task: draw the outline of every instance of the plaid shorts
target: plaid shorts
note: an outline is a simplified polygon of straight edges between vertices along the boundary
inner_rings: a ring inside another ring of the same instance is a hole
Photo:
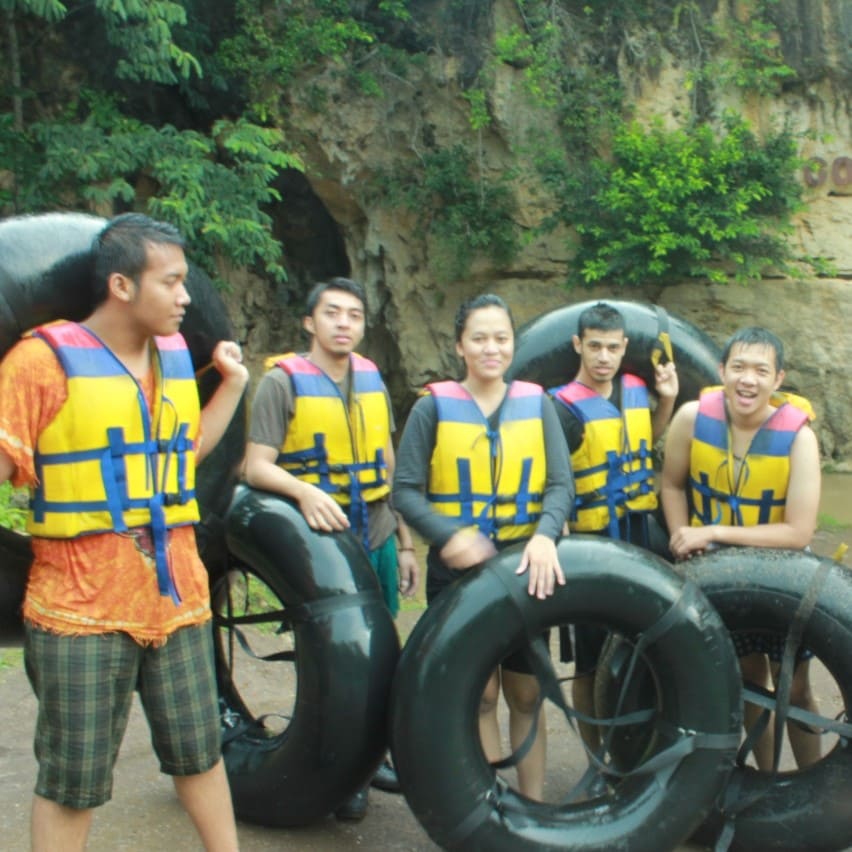
[[[27,625],[25,633],[25,661],[28,677],[39,702],[34,747],[39,769],[35,794],[66,806],[79,809],[99,806],[111,798],[113,768],[127,724],[134,691],[138,690],[162,772],[172,775],[191,775],[210,770],[221,758],[219,716],[210,624],[180,628],[162,646],[141,646],[124,633],[78,636],[58,635]]]

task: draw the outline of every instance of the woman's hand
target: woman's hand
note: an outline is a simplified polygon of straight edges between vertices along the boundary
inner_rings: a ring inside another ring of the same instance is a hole
[[[565,578],[558,557],[555,543],[547,536],[536,534],[528,542],[523,552],[520,564],[515,573],[519,575],[529,570],[528,594],[543,600],[554,593],[556,584],[565,585]]]
[[[458,531],[448,540],[439,553],[441,559],[447,567],[458,570],[468,569],[485,561],[495,555],[497,551],[492,541],[481,533],[470,528],[465,528]]]

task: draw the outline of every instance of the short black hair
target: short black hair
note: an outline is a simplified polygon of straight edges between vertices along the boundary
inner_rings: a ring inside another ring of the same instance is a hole
[[[455,341],[460,343],[469,315],[476,310],[489,307],[499,307],[507,313],[512,328],[514,332],[514,322],[510,308],[500,296],[492,293],[485,293],[470,298],[463,302],[457,310],[455,318]]]
[[[312,316],[323,294],[328,291],[333,290],[343,291],[352,295],[359,299],[366,314],[367,308],[367,301],[365,289],[359,282],[343,277],[335,277],[326,281],[321,281],[315,284],[310,291],[306,301],[305,316]]]
[[[176,227],[169,223],[155,220],[141,213],[126,213],[112,218],[95,237],[92,244],[92,265],[93,275],[92,288],[93,304],[97,306],[107,299],[109,277],[116,272],[138,283],[147,263],[147,245],[152,244],[168,244],[184,248],[185,240]]]
[[[774,350],[776,371],[781,371],[784,367],[784,349],[782,341],[774,333],[763,327],[757,326],[750,326],[738,330],[729,338],[724,347],[721,363],[726,364],[731,354],[732,348],[739,345],[748,346],[763,346]]]
[[[577,335],[581,340],[586,330],[612,331],[618,330],[625,331],[626,325],[623,315],[614,306],[600,301],[582,310],[578,318],[577,325]]]

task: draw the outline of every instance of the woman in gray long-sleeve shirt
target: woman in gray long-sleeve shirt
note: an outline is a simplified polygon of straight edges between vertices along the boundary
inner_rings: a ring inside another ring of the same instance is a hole
[[[575,493],[565,438],[550,400],[539,386],[524,382],[505,383],[504,377],[513,357],[514,333],[510,311],[501,298],[488,293],[462,304],[456,318],[456,351],[466,366],[463,381],[433,383],[411,411],[397,453],[393,489],[394,508],[431,544],[427,561],[427,598],[430,602],[465,571],[480,565],[507,544],[526,541],[516,573],[528,575],[528,594],[544,600],[564,579],[554,543],[561,533]],[[510,710],[509,727],[513,750],[521,745],[533,722],[539,687],[521,651],[505,659],[487,683],[480,707],[480,734],[487,759],[499,760],[501,748],[496,710],[501,684]],[[542,799],[546,745],[544,725],[539,724],[535,743],[517,767],[520,792],[532,799]]]

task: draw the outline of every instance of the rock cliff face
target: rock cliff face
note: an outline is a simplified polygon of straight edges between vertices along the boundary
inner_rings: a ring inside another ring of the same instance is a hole
[[[281,221],[281,236],[290,259],[290,288],[275,293],[259,280],[236,290],[250,296],[232,304],[241,336],[254,353],[300,347],[298,309],[309,281],[328,274],[349,274],[365,283],[369,296],[369,331],[363,351],[376,359],[388,378],[400,422],[423,382],[457,372],[452,342],[453,315],[463,297],[488,290],[500,293],[512,305],[518,324],[567,302],[607,296],[655,301],[699,326],[720,343],[739,326],[760,323],[772,328],[788,345],[788,382],[812,400],[819,416],[816,425],[825,461],[852,470],[852,291],[852,110],[852,6],[845,0],[780,0],[775,14],[784,62],[798,72],[798,84],[769,99],[727,89],[711,110],[736,109],[759,134],[786,122],[801,137],[802,183],[807,203],[790,238],[797,256],[820,256],[834,265],[833,277],[790,279],[781,277],[724,286],[693,280],[669,288],[566,290],[563,284],[571,259],[571,235],[562,231],[531,239],[506,269],[479,259],[464,280],[436,280],[430,260],[433,248],[413,214],[375,200],[370,181],[390,158],[414,160],[432,145],[446,147],[470,139],[472,151],[486,174],[500,175],[517,166],[530,135],[551,127],[556,118],[531,102],[523,81],[524,69],[493,61],[489,67],[491,123],[478,134],[471,134],[468,102],[463,98],[465,81],[481,68],[497,35],[520,23],[518,5],[510,0],[456,4],[470,10],[462,25],[440,29],[450,2],[413,3],[415,14],[435,23],[436,38],[431,50],[403,77],[377,66],[383,97],[356,96],[329,72],[319,81],[328,97],[326,108],[316,113],[307,103],[292,103],[292,120],[306,164],[306,175],[291,174],[282,189],[290,211]],[[648,32],[637,32],[621,48],[615,61],[634,113],[643,121],[655,115],[675,124],[690,111],[689,64],[664,45],[646,62],[640,47]],[[536,179],[515,182],[517,225],[530,235],[554,202]],[[701,8],[717,22],[748,14],[748,3],[703,3]]]

